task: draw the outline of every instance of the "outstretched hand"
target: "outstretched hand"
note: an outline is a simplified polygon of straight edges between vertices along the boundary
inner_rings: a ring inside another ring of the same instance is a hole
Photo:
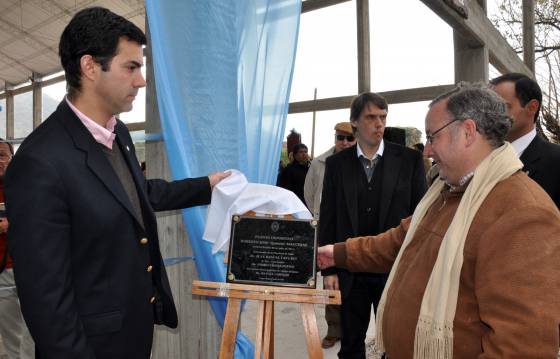
[[[227,177],[231,175],[231,171],[227,171],[229,172],[217,172],[209,174],[208,176],[210,183],[211,188],[213,189],[215,185],[216,185],[222,180]]]
[[[317,264],[320,269],[324,269],[335,266],[334,255],[334,246],[332,245],[327,245],[318,248],[317,259]]]

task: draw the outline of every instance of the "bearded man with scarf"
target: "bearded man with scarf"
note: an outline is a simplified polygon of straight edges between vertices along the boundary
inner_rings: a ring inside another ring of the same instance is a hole
[[[560,299],[560,213],[551,199],[541,187],[520,170],[523,166],[511,145],[504,140],[512,122],[506,114],[506,104],[490,90],[478,85],[462,84],[431,102],[426,118],[426,154],[437,162],[440,169],[440,178],[430,188],[417,207],[412,217],[403,220],[399,226],[377,236],[361,237],[319,248],[318,261],[321,268],[335,266],[358,272],[383,272],[392,269],[378,308],[376,346],[391,359],[556,358],[559,345]]]

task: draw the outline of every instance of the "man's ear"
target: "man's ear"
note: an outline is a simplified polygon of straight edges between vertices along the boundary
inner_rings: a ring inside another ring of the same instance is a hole
[[[467,145],[471,145],[475,140],[477,133],[477,127],[476,122],[472,119],[468,118],[463,121],[464,133],[467,143]]]
[[[532,99],[525,105],[525,109],[527,110],[531,117],[532,118],[534,118],[534,116],[537,112],[539,108],[540,104],[538,100],[534,99]]]
[[[80,68],[82,75],[91,80],[93,80],[95,76],[95,74],[97,70],[98,64],[97,64],[92,56],[88,54],[84,55],[80,58]]]

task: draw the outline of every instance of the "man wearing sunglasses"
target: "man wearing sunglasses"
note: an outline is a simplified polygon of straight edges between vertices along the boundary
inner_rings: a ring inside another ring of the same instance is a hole
[[[350,117],[353,134],[357,137],[357,144],[331,156],[326,159],[325,171],[320,209],[319,234],[319,244],[324,245],[343,242],[352,237],[378,234],[394,226],[412,213],[425,192],[426,187],[422,155],[417,151],[383,140],[388,108],[386,99],[374,93],[363,93],[352,101]],[[372,307],[376,309],[387,278],[387,274],[355,273],[332,267],[322,271],[326,289],[340,289],[342,294],[341,313],[341,325],[342,331],[341,348],[338,354],[339,358],[365,359],[365,337],[369,324]]]
[[[354,145],[356,141],[355,137],[352,132],[352,127],[350,122],[340,122],[335,125],[334,146],[313,160],[305,179],[304,192],[306,204],[313,215],[315,219],[319,219],[319,213],[326,159],[330,156]],[[328,329],[325,337],[322,341],[322,347],[326,349],[334,346],[336,342],[340,340],[341,336],[340,319],[340,307],[337,305],[327,305],[325,309],[325,318],[327,322]],[[327,282],[323,286],[328,287]]]

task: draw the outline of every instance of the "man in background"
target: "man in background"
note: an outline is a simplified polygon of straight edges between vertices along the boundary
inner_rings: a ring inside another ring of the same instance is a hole
[[[403,219],[411,215],[426,190],[426,186],[422,156],[418,151],[383,140],[388,110],[388,104],[384,98],[374,93],[362,93],[351,102],[350,117],[353,133],[357,139],[357,144],[328,157],[326,161],[322,195],[320,208],[319,243],[325,245],[343,242],[352,237],[377,234],[395,226]],[[342,331],[341,348],[338,354],[339,358],[365,359],[365,338],[372,308],[376,309],[387,278],[387,274],[351,273],[345,269],[327,268],[322,273],[326,289],[340,289],[342,294],[341,313],[341,325]]]
[[[303,143],[299,143],[294,146],[292,151],[293,155],[293,160],[285,168],[282,176],[281,187],[289,190],[295,193],[300,200],[305,204],[304,189],[305,178],[309,169],[310,163],[307,146]]]
[[[560,146],[549,142],[535,131],[542,102],[542,92],[537,82],[525,75],[518,73],[509,73],[496,78],[490,81],[491,86],[506,102],[508,115],[513,119],[513,124],[507,136],[507,140],[513,145],[524,165],[523,170],[546,191],[553,200],[558,208],[560,208]]]
[[[8,221],[6,217],[4,199],[4,175],[14,153],[12,144],[0,138],[0,250],[0,334],[7,354],[9,359],[30,359],[34,357],[34,345],[23,319],[17,294],[12,266],[12,258],[8,255],[7,240],[7,232],[9,225]]]
[[[341,122],[336,124],[334,128],[335,132],[334,146],[319,156],[312,160],[309,170],[305,179],[304,192],[305,202],[315,219],[319,220],[320,206],[325,168],[325,161],[330,156],[354,145],[356,140],[353,134],[350,122]],[[331,348],[341,338],[340,315],[340,305],[326,305],[325,310],[325,317],[328,327],[327,333],[325,337],[322,341],[322,348]]]

